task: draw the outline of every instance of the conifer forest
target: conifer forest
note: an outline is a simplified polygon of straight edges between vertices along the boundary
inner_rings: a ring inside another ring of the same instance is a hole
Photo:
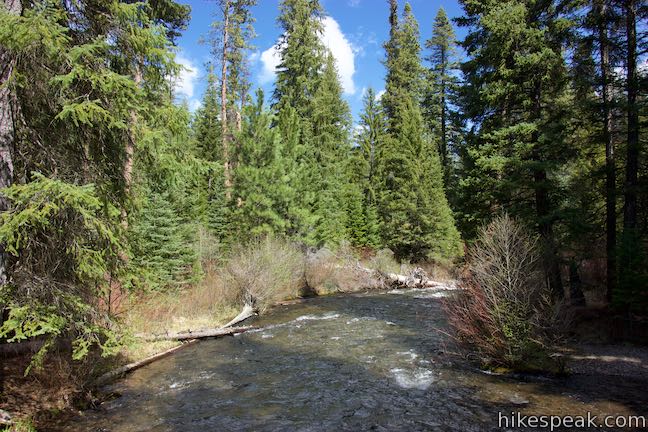
[[[159,431],[300,430],[532,430],[512,414],[578,416],[584,411],[601,414],[597,430],[640,430],[648,421],[648,45],[648,4],[639,0],[194,0],[2,0],[0,7],[0,427],[13,432],[51,430]],[[372,84],[351,90],[342,45],[328,37],[344,14],[378,39],[350,48],[352,74]],[[201,60],[188,67],[184,58],[188,31],[200,34]],[[363,68],[357,46],[372,47],[380,67]],[[202,91],[190,101],[180,86],[190,72]],[[258,78],[259,62],[268,60],[270,79]],[[205,16],[211,23],[198,30],[191,22]],[[267,43],[268,21],[279,36]]]

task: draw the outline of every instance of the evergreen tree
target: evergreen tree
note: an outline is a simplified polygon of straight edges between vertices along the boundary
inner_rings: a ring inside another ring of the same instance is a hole
[[[232,210],[233,228],[238,238],[248,239],[262,234],[285,235],[289,229],[289,217],[287,209],[294,198],[294,190],[286,180],[289,175],[284,164],[284,147],[279,138],[277,129],[271,127],[273,119],[271,113],[263,107],[264,93],[259,89],[255,104],[248,107],[243,120],[242,131],[236,136],[239,143],[237,158],[238,164],[235,175],[234,201],[240,203]]]
[[[309,135],[309,130],[304,128],[304,124],[298,114],[296,109],[287,106],[277,113],[276,126],[281,144],[280,153],[280,162],[285,174],[280,184],[284,187],[282,194],[282,201],[279,207],[287,220],[287,235],[308,244],[316,244],[315,231],[317,220],[313,213],[313,205],[317,200],[317,192],[312,186],[315,181],[313,168],[312,151],[304,137]]]
[[[282,0],[280,7],[280,14],[278,21],[282,31],[282,36],[277,46],[280,54],[281,60],[277,68],[277,74],[275,88],[273,95],[274,103],[273,107],[277,113],[287,106],[296,109],[298,115],[304,119],[310,118],[312,111],[312,100],[319,85],[320,73],[324,64],[324,48],[320,41],[319,36],[323,30],[321,19],[323,12],[318,0]]]
[[[313,98],[311,123],[312,131],[311,144],[313,148],[313,169],[316,174],[314,186],[318,194],[313,214],[317,217],[316,234],[317,243],[337,244],[345,238],[347,219],[343,197],[350,199],[353,195],[346,195],[342,193],[348,180],[345,175],[344,169],[346,160],[350,154],[349,130],[351,121],[349,108],[347,104],[342,98],[342,89],[333,55],[328,52],[318,87]]]
[[[250,8],[256,4],[256,0],[218,0],[222,21],[213,22],[211,34],[212,55],[220,61],[221,70],[220,83],[220,114],[223,174],[225,193],[227,201],[231,198],[232,172],[234,165],[232,158],[232,136],[234,130],[240,130],[241,124],[241,112],[247,100],[247,93],[249,86],[247,75],[246,52],[250,47],[249,40],[255,35],[252,26],[253,19],[250,13]]]
[[[398,257],[419,260],[429,257],[444,258],[453,258],[461,254],[460,240],[443,188],[443,173],[435,146],[425,139],[422,115],[419,107],[421,66],[419,56],[420,52],[418,26],[410,6],[406,4],[402,23],[390,33],[391,38],[387,45],[387,73],[386,93],[382,100],[387,112],[389,137],[381,154],[380,169],[381,184],[378,195],[378,206],[384,243],[394,251]]]
[[[449,176],[452,170],[451,149],[452,142],[458,131],[457,123],[458,115],[453,110],[451,106],[455,98],[458,87],[458,79],[455,73],[458,68],[456,57],[455,36],[453,28],[443,8],[440,8],[436,16],[432,32],[432,37],[426,41],[426,47],[431,51],[427,59],[431,65],[427,73],[427,83],[423,108],[424,118],[433,135],[439,139],[438,151],[445,171],[445,183],[448,184]]]
[[[188,10],[168,0],[147,5],[118,2],[60,2],[36,1],[23,4],[23,13],[13,15],[0,10],[0,43],[2,54],[12,62],[11,88],[16,90],[13,97],[20,110],[13,113],[19,133],[13,134],[15,191],[8,193],[17,211],[4,214],[2,242],[21,237],[20,245],[13,246],[19,259],[11,264],[9,283],[0,287],[0,303],[8,304],[14,317],[9,328],[0,329],[0,334],[7,335],[22,326],[34,328],[56,321],[60,325],[53,332],[43,351],[59,336],[72,336],[75,359],[85,355],[92,344],[108,347],[116,338],[103,326],[110,326],[110,318],[99,301],[117,285],[127,289],[131,279],[127,267],[125,241],[134,239],[133,231],[126,233],[119,227],[117,206],[133,220],[137,212],[125,211],[148,173],[147,163],[177,161],[177,143],[169,138],[177,132],[167,114],[176,110],[171,104],[168,77],[179,71],[171,52],[172,33],[183,26]],[[31,220],[29,230],[11,225],[27,215]],[[164,163],[157,172],[168,174],[173,163]],[[179,182],[184,177],[181,173],[172,179]],[[185,210],[176,209],[177,215],[184,217]],[[27,257],[39,257],[33,263]]]
[[[229,207],[226,199],[224,184],[225,184],[222,156],[221,126],[219,116],[220,110],[217,78],[213,72],[213,67],[210,66],[207,87],[201,106],[195,114],[192,126],[193,132],[193,137],[196,142],[197,157],[203,161],[203,168],[204,174],[200,178],[196,186],[197,193],[199,197],[198,212],[201,222],[222,242],[226,242],[229,217],[228,212]]]
[[[130,227],[133,233],[132,251],[134,255],[134,264],[139,267],[144,289],[156,290],[171,288],[189,283],[193,274],[192,266],[197,258],[193,245],[195,238],[195,228],[181,217],[173,204],[172,194],[167,191],[160,191],[148,188],[140,191],[146,197],[133,223]]]
[[[353,187],[352,193],[361,193],[362,196],[359,203],[357,198],[348,201],[351,208],[349,218],[354,227],[351,231],[351,239],[356,238],[356,244],[363,246],[371,246],[376,247],[380,245],[379,222],[376,206],[376,190],[380,183],[377,171],[379,162],[387,136],[386,123],[380,102],[377,98],[375,91],[370,87],[365,94],[363,102],[364,106],[363,111],[360,115],[360,130],[356,137],[357,147],[353,150],[349,168],[347,168],[347,175]],[[352,233],[357,231],[362,232],[362,235]]]
[[[473,213],[472,220],[485,221],[492,213],[503,209],[514,215],[523,217],[537,228],[545,247],[545,270],[555,294],[562,297],[563,291],[558,262],[555,226],[560,217],[558,204],[560,188],[557,179],[557,172],[573,154],[564,144],[569,96],[567,92],[567,74],[562,52],[569,22],[561,17],[551,5],[532,1],[518,0],[499,3],[487,1],[462,1],[467,16],[461,21],[472,28],[464,43],[470,57],[463,67],[467,83],[464,95],[464,110],[479,128],[470,144],[467,165],[470,171],[464,184],[469,190],[466,194],[468,212],[480,211],[485,213],[478,216]],[[480,198],[476,189],[487,191],[481,204],[476,201]]]

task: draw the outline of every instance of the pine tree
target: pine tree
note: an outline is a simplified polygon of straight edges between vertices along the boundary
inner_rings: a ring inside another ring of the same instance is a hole
[[[311,245],[316,243],[315,230],[317,219],[313,213],[314,204],[317,200],[317,191],[312,187],[315,182],[313,154],[309,139],[310,131],[300,117],[295,108],[286,105],[276,115],[276,127],[281,145],[280,150],[280,162],[285,174],[280,184],[285,188],[282,192],[282,201],[279,207],[288,222],[286,232],[288,236],[307,244]]]
[[[349,221],[354,225],[351,229],[351,238],[356,239],[354,244],[361,246],[379,247],[380,243],[380,229],[376,206],[376,191],[379,184],[378,164],[387,138],[386,123],[380,102],[377,98],[375,91],[370,87],[365,94],[363,102],[364,106],[363,111],[360,115],[360,130],[356,137],[357,146],[352,150],[347,171],[347,176],[351,184],[351,194],[361,193],[361,197],[347,200],[349,207]],[[362,235],[352,233],[360,231]]]
[[[204,173],[199,180],[196,188],[199,196],[198,213],[201,221],[217,239],[226,243],[228,234],[229,208],[226,197],[224,183],[225,184],[222,156],[221,126],[219,117],[220,111],[217,78],[213,72],[213,67],[209,67],[208,82],[202,105],[195,114],[192,126],[194,139],[197,147],[197,157],[204,162]]]
[[[458,88],[458,79],[454,73],[458,68],[456,57],[455,34],[452,26],[443,8],[440,8],[436,16],[432,32],[432,37],[426,41],[426,47],[431,51],[427,59],[431,65],[427,73],[427,83],[423,107],[424,117],[434,137],[439,137],[438,151],[441,158],[441,162],[445,170],[445,182],[447,185],[451,171],[450,147],[458,129],[456,123],[452,125],[451,120],[455,120],[459,117],[452,111],[451,104],[456,97],[455,95]]]
[[[430,257],[451,259],[461,254],[459,236],[454,225],[453,217],[448,205],[443,187],[443,173],[435,146],[424,138],[423,121],[419,105],[422,68],[419,57],[420,52],[418,26],[410,6],[406,4],[402,23],[390,33],[391,38],[387,45],[387,73],[386,93],[383,99],[388,119],[389,137],[386,141],[380,162],[380,173],[381,183],[378,194],[378,206],[384,243],[394,251],[398,257],[419,260]]]
[[[281,57],[281,61],[277,68],[277,76],[273,98],[274,102],[273,109],[277,112],[288,106],[293,107],[301,118],[310,118],[312,111],[312,101],[319,83],[319,75],[324,63],[325,51],[318,37],[323,31],[321,19],[323,12],[318,0],[282,0],[280,7],[280,14],[278,21],[282,30],[282,36],[277,46]]]
[[[288,174],[283,163],[283,148],[276,129],[271,128],[273,118],[271,114],[263,105],[264,93],[258,90],[256,103],[246,109],[241,131],[236,137],[239,144],[237,158],[238,164],[235,174],[234,201],[239,203],[232,211],[232,224],[238,238],[248,239],[252,237],[266,234],[285,235],[289,228],[288,204],[294,196],[294,192],[286,180]]]
[[[342,192],[345,188],[346,179],[344,169],[346,160],[350,153],[349,131],[351,122],[349,106],[342,98],[342,89],[333,55],[328,52],[317,90],[312,101],[312,115],[310,123],[312,127],[313,169],[316,174],[314,186],[317,193],[317,200],[315,204],[314,213],[318,220],[316,227],[316,239],[318,243],[327,244],[338,244],[344,239],[346,231],[347,217],[343,200],[345,196]],[[353,195],[346,195],[350,199]]]
[[[246,101],[249,85],[247,78],[246,52],[250,47],[249,41],[254,35],[252,24],[253,20],[250,13],[250,8],[256,4],[256,0],[218,0],[222,21],[213,22],[211,34],[212,55],[219,60],[221,69],[220,84],[220,114],[223,174],[226,200],[230,201],[231,195],[233,162],[231,148],[233,131],[241,128],[241,112]]]
[[[363,163],[362,164],[361,171],[366,182],[363,186],[365,193],[365,201],[372,202],[372,193],[376,190],[377,178],[377,166],[380,159],[383,146],[387,135],[386,124],[381,102],[377,98],[377,96],[373,88],[369,88],[363,100],[363,111],[360,115],[360,132],[357,137],[358,146]]]

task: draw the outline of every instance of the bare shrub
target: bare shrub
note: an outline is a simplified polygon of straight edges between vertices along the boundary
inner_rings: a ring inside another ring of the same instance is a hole
[[[324,295],[339,292],[350,292],[379,287],[379,282],[360,267],[358,252],[349,243],[343,243],[334,251],[324,248],[309,254],[307,258],[305,274],[307,286],[317,295]]]
[[[249,243],[235,247],[224,268],[223,277],[226,286],[236,292],[241,302],[248,304],[262,311],[277,301],[298,297],[304,284],[304,255],[298,247],[288,241],[268,236],[254,240]]]
[[[433,260],[428,262],[418,263],[419,267],[423,269],[430,279],[441,282],[449,282],[453,281],[457,279],[456,269],[453,263],[448,261],[438,260]]]
[[[334,276],[338,262],[337,258],[333,252],[327,248],[322,248],[307,255],[305,270],[305,280],[307,285],[314,294],[321,295],[338,292],[338,287],[334,279]]]
[[[467,275],[461,283],[464,290],[446,302],[450,323],[460,340],[475,348],[483,356],[486,363],[518,369],[548,369],[551,363],[546,351],[547,345],[551,342],[558,324],[560,307],[553,300],[540,268],[540,257],[536,238],[529,234],[521,224],[505,215],[495,219],[481,231],[477,242],[469,253]]]

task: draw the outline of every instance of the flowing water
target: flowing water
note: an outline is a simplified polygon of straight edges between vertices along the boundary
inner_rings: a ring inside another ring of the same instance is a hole
[[[509,419],[513,411],[525,414],[568,415],[647,414],[648,383],[605,376],[574,375],[559,379],[535,377],[505,377],[482,372],[456,353],[444,332],[446,325],[439,299],[445,292],[433,290],[404,290],[315,298],[300,304],[279,307],[255,321],[262,329],[232,337],[203,341],[135,372],[109,389],[122,395],[86,413],[67,426],[65,430],[90,431],[366,431],[481,431],[498,430],[499,413]]]

